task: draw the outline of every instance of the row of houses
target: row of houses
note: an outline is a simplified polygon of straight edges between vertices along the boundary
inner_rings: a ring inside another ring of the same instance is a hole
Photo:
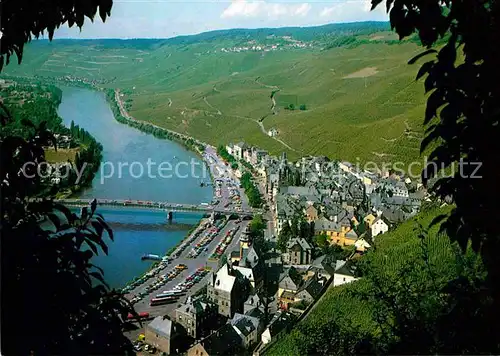
[[[227,253],[227,262],[208,276],[206,294],[195,298],[190,298],[175,310],[174,320],[159,317],[149,325],[146,340],[168,354],[184,352],[189,355],[236,354],[246,350],[259,350],[273,342],[292,326],[297,317],[316,301],[329,286],[337,286],[355,281],[359,278],[353,260],[349,258],[342,260],[323,254],[318,256],[318,248],[309,237],[293,236],[289,238],[283,251],[278,251],[275,244],[262,253],[260,246],[252,240],[248,230],[240,232],[238,249]],[[419,186],[404,177],[360,171],[347,162],[333,162],[324,157],[308,157],[294,163],[288,161],[285,153],[279,158],[270,156],[267,152],[242,143],[226,145],[226,150],[239,161],[244,161],[252,165],[254,174],[260,175],[265,185],[263,189],[274,228],[265,235],[267,242],[274,242],[286,226],[290,227],[298,219],[310,227],[310,233],[324,236],[328,244],[351,248],[356,252],[362,253],[369,249],[374,240],[388,231],[395,224],[417,213],[423,196]]]

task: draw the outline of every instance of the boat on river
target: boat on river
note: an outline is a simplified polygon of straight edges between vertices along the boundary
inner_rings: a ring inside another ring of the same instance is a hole
[[[163,259],[160,256],[152,254],[146,254],[141,257],[141,260],[151,260],[160,261]]]

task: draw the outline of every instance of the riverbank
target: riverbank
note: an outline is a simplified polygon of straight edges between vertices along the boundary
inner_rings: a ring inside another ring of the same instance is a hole
[[[121,123],[126,124],[139,130],[146,133],[151,134],[157,138],[170,140],[179,144],[198,155],[203,160],[208,167],[210,163],[204,154],[206,147],[210,145],[206,143],[198,140],[186,135],[170,130],[158,126],[145,121],[139,120],[131,116],[126,110],[123,102],[120,98],[120,93],[119,89],[102,89],[106,95],[106,99],[110,105],[114,116],[117,121]],[[208,168],[209,175],[212,185],[214,184],[213,172]]]
[[[150,278],[157,275],[156,271],[160,271],[167,266],[167,261],[172,259],[181,254],[192,240],[196,238],[203,230],[207,225],[208,221],[206,218],[202,218],[199,223],[192,227],[186,234],[184,238],[180,240],[176,245],[171,247],[162,257],[162,261],[158,261],[151,264],[150,268],[142,274],[135,277],[125,285],[122,289],[123,292],[127,292],[129,288],[132,288],[139,280],[141,284],[146,282]]]
[[[65,123],[58,113],[62,98],[62,90],[51,82],[41,82],[35,78],[15,77],[3,76],[6,80],[3,85],[0,99],[8,109],[12,117],[3,128],[5,134],[29,139],[36,127],[44,123],[45,127],[53,136],[53,140],[44,147],[45,152],[51,152],[51,160],[46,157],[50,165],[43,190],[37,193],[41,196],[47,196],[60,198],[71,196],[90,186],[102,161],[103,146],[86,130],[73,123]],[[66,154],[56,154],[58,149],[66,150]]]
[[[160,139],[167,139],[178,143],[195,153],[203,159],[203,153],[207,144],[197,140],[189,136],[163,128],[145,121],[139,120],[131,116],[125,109],[123,102],[120,98],[120,93],[119,89],[104,89],[108,103],[109,103],[115,117],[118,122],[123,123],[140,130],[140,131],[151,134]]]

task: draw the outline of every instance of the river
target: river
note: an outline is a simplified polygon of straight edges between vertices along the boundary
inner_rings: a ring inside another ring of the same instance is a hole
[[[103,93],[86,89],[71,87],[61,87],[63,94],[58,113],[68,127],[72,121],[92,134],[103,146],[103,163],[90,188],[81,193],[81,198],[123,199],[161,201],[195,204],[211,201],[213,194],[212,187],[200,187],[201,180],[209,181],[208,172],[201,160],[192,152],[172,141],[161,140],[116,121]],[[121,287],[127,282],[148,269],[151,263],[140,261],[141,254],[150,253],[162,255],[171,247],[177,244],[186,234],[190,226],[195,225],[201,219],[201,214],[183,213],[175,213],[173,224],[169,226],[164,212],[156,212],[137,209],[121,209],[101,208],[97,210],[103,214],[106,221],[114,228],[115,242],[108,241],[109,257],[102,254],[93,258],[93,262],[104,270],[106,280],[111,287]]]

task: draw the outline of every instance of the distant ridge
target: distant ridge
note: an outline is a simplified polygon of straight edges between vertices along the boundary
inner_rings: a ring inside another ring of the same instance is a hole
[[[340,35],[353,34],[363,34],[363,32],[376,30],[381,31],[390,30],[390,26],[389,22],[383,21],[366,21],[362,22],[335,23],[313,26],[281,27],[274,28],[270,27],[253,29],[247,28],[241,28],[214,30],[190,35],[183,35],[167,38],[131,38],[127,39],[113,38],[82,39],[78,38],[54,38],[52,42],[60,44],[66,44],[77,41],[81,44],[105,45],[109,46],[115,43],[122,48],[127,46],[127,42],[140,43],[149,48],[153,48],[159,45],[186,45],[201,42],[208,42],[220,39],[222,37],[235,39],[249,36],[253,38],[263,37],[271,35],[282,36],[292,36],[296,39],[306,41],[316,39],[320,36],[336,34]],[[33,42],[48,43],[49,39],[41,39]]]

